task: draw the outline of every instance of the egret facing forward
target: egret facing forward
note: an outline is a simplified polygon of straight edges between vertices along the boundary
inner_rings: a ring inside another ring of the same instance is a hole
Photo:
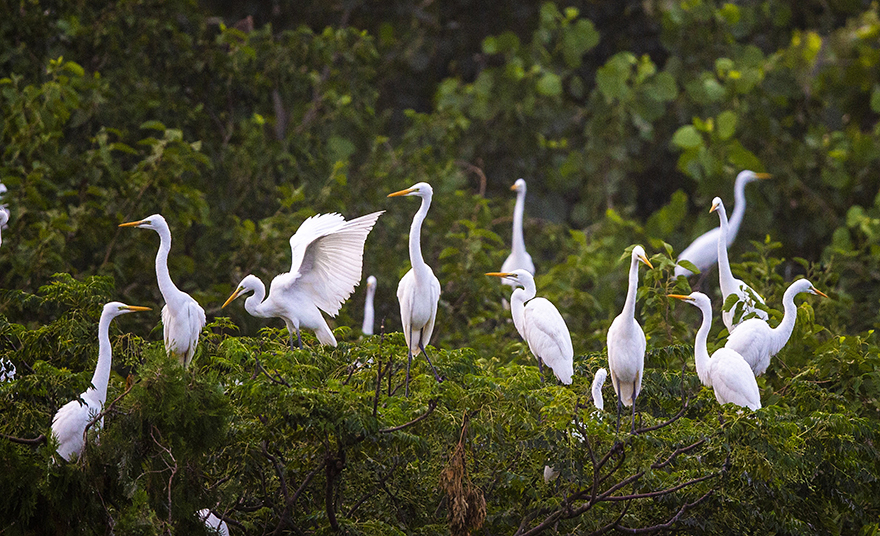
[[[619,432],[621,406],[632,406],[632,431],[635,431],[635,402],[640,392],[644,366],[644,356],[646,348],[646,338],[641,327],[634,317],[638,282],[639,262],[653,268],[642,247],[638,245],[632,249],[627,292],[622,312],[614,319],[607,333],[607,344],[608,362],[613,386],[618,398],[618,417],[617,428]]]
[[[367,278],[366,289],[366,293],[364,309],[364,317],[362,327],[362,331],[364,335],[373,335],[374,331],[374,319],[375,315],[374,310],[374,296],[376,289],[377,281],[375,277],[371,275]]]
[[[569,331],[561,315],[553,304],[545,298],[536,298],[536,289],[533,276],[525,269],[518,269],[511,272],[494,272],[485,274],[490,276],[511,278],[520,288],[515,288],[510,299],[512,317],[517,330],[539,362],[539,368],[543,379],[543,363],[547,364],[562,383],[568,385],[572,384],[573,366],[573,349]]]
[[[527,190],[525,180],[520,178],[511,186],[511,190],[517,192],[516,200],[513,217],[512,236],[512,247],[511,252],[504,262],[501,269],[502,272],[510,272],[516,269],[524,269],[534,276],[535,268],[531,256],[526,250],[523,233],[524,202]],[[502,279],[502,283],[512,286],[516,286],[516,282],[508,279]]]
[[[425,350],[425,345],[429,342],[434,326],[441,288],[439,281],[423,258],[420,245],[420,232],[431,203],[433,192],[432,187],[423,181],[407,189],[389,194],[388,197],[409,196],[417,196],[421,198],[421,204],[412,221],[409,237],[409,251],[411,268],[401,279],[398,286],[397,295],[400,306],[401,321],[408,350],[408,356],[405,391],[407,397],[412,357],[418,355],[420,351],[424,353],[437,381],[442,381]]]
[[[770,327],[765,320],[756,318],[749,319],[741,323],[730,335],[724,347],[739,353],[750,366],[755,376],[763,374],[769,365],[770,358],[778,353],[788,341],[795,325],[797,314],[797,308],[793,300],[799,293],[809,293],[828,298],[825,294],[817,289],[807,279],[801,279],[790,284],[783,297],[784,316],[781,322],[775,329]]]
[[[717,401],[721,404],[731,403],[754,410],[761,409],[760,393],[754,374],[745,359],[738,353],[727,348],[718,349],[710,358],[707,348],[708,334],[711,328],[712,314],[710,299],[704,293],[694,292],[687,296],[672,294],[668,297],[682,300],[699,308],[703,316],[702,324],[696,335],[695,344],[695,362],[697,374],[704,385],[713,389]]]
[[[147,307],[131,306],[118,302],[110,302],[105,305],[100,318],[98,330],[99,352],[97,365],[91,381],[92,386],[80,395],[81,400],[72,400],[59,409],[53,419],[51,427],[52,433],[58,443],[57,453],[68,462],[72,456],[81,454],[84,445],[85,426],[101,412],[106,401],[112,358],[112,349],[109,337],[109,325],[114,318],[120,315],[140,311],[151,310]],[[103,419],[100,419],[99,426],[103,425]]]
[[[694,264],[702,273],[709,269],[717,262],[717,244],[720,228],[716,227],[700,236],[680,253],[678,260],[687,260]],[[734,209],[731,215],[729,232],[727,238],[726,246],[730,247],[736,237],[746,209],[746,201],[744,189],[747,184],[756,180],[770,178],[771,174],[763,173],[757,173],[746,170],[737,175],[734,186]],[[690,271],[680,266],[676,266],[674,272],[675,277],[681,275],[688,276],[693,275]]]
[[[300,328],[313,329],[321,344],[337,346],[337,341],[320,311],[334,317],[361,279],[364,244],[377,219],[385,211],[379,211],[348,221],[336,213],[317,215],[306,219],[289,241],[292,253],[291,271],[277,275],[272,281],[268,298],[263,282],[254,275],[247,275],[222,306],[226,306],[239,296],[248,292],[254,293],[245,300],[245,308],[252,316],[264,318],[280,317],[284,320],[290,335],[290,345],[293,350],[295,333],[298,348],[302,348]]]
[[[165,302],[162,312],[164,343],[167,352],[177,357],[184,367],[188,366],[194,355],[200,333],[206,322],[204,309],[188,294],[178,289],[171,279],[168,267],[168,257],[172,241],[169,227],[163,216],[155,214],[145,219],[121,224],[118,227],[135,227],[155,230],[160,237],[160,244],[155,263],[158,285]]]

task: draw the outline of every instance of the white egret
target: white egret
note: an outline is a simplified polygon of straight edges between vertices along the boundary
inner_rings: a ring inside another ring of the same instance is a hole
[[[220,518],[213,514],[210,509],[202,509],[197,512],[197,516],[202,520],[207,527],[211,528],[214,532],[220,536],[229,536],[229,532],[227,524]]]
[[[600,411],[604,410],[604,402],[602,393],[602,389],[607,377],[607,371],[605,368],[601,368],[595,373],[591,388],[592,399],[595,407]]]
[[[512,317],[517,330],[539,362],[539,369],[543,378],[543,363],[547,364],[562,383],[568,385],[572,384],[573,366],[573,349],[569,331],[560,313],[550,301],[544,298],[536,298],[536,289],[533,276],[525,269],[517,269],[511,272],[490,272],[485,275],[510,278],[521,288],[515,288],[510,299]]]
[[[374,295],[376,290],[377,280],[372,274],[367,279],[366,293],[364,311],[364,317],[362,327],[362,331],[364,335],[373,335],[374,331]]]
[[[432,200],[433,190],[429,184],[420,182],[407,189],[389,194],[388,197],[409,196],[417,196],[421,198],[421,204],[412,221],[409,237],[409,251],[411,268],[401,279],[398,286],[397,295],[400,307],[401,320],[408,351],[408,357],[405,390],[405,396],[408,396],[408,387],[412,357],[420,352],[424,353],[437,381],[442,381],[425,350],[425,346],[430,340],[434,327],[441,288],[439,281],[430,267],[425,262],[421,253],[420,240],[421,227],[425,219]]]
[[[646,348],[646,337],[640,325],[635,319],[635,308],[638,285],[638,271],[640,262],[646,264],[649,268],[653,268],[642,247],[638,245],[632,249],[627,292],[622,312],[614,319],[607,333],[607,343],[608,363],[613,386],[618,399],[617,410],[618,417],[617,428],[619,432],[621,410],[621,406],[632,406],[632,430],[635,431],[635,402],[640,392],[644,366],[644,356]]]
[[[545,484],[548,484],[559,476],[560,473],[552,467],[548,465],[545,465],[543,473],[543,476]]]
[[[334,317],[361,280],[364,244],[377,219],[385,211],[379,211],[348,221],[336,213],[315,215],[305,220],[289,241],[292,253],[291,271],[277,275],[272,281],[268,298],[263,282],[254,275],[247,275],[222,306],[226,306],[243,293],[254,292],[245,301],[245,308],[252,316],[264,318],[283,318],[289,332],[291,348],[294,348],[293,338],[295,333],[298,347],[302,348],[300,328],[313,329],[321,344],[336,346],[337,342],[321,312],[321,310]]]
[[[797,308],[793,299],[800,293],[809,293],[827,298],[827,295],[817,289],[807,279],[800,279],[790,284],[783,297],[784,316],[781,322],[775,329],[770,327],[765,320],[754,318],[742,322],[730,335],[726,342],[725,347],[739,353],[750,366],[755,376],[763,374],[769,365],[771,357],[776,355],[788,342],[796,322]]]
[[[102,411],[106,399],[112,360],[112,349],[109,337],[110,322],[119,315],[140,311],[151,310],[147,307],[131,306],[118,302],[111,302],[104,305],[98,328],[99,353],[96,368],[91,381],[92,386],[80,395],[80,400],[72,400],[59,409],[53,419],[51,427],[52,433],[58,443],[57,453],[68,462],[72,456],[81,454],[84,445],[84,437],[85,429],[89,422]],[[102,418],[98,426],[103,424]]]
[[[703,272],[710,269],[717,261],[717,244],[720,228],[716,227],[695,239],[688,247],[684,249],[678,257],[679,260],[688,260]],[[728,248],[733,242],[743,219],[746,206],[745,185],[758,179],[766,179],[772,176],[766,173],[756,173],[745,169],[736,176],[734,187],[734,209],[731,215],[727,244]],[[680,266],[676,266],[674,272],[675,276],[683,275],[687,277],[693,273]]]
[[[516,269],[524,269],[534,276],[535,268],[531,256],[526,250],[523,235],[523,228],[524,202],[527,190],[525,179],[519,178],[510,189],[517,192],[517,196],[513,216],[512,239],[512,247],[511,252],[504,262],[501,269],[502,272],[511,272]],[[516,286],[516,282],[508,279],[502,279],[502,283],[512,286]]]
[[[694,292],[687,296],[672,294],[668,297],[679,299],[699,308],[703,316],[702,323],[696,335],[695,346],[695,362],[697,374],[704,385],[713,389],[717,401],[721,404],[731,403],[754,410],[761,409],[760,393],[754,374],[746,361],[738,352],[725,348],[718,349],[710,358],[707,348],[707,340],[712,320],[712,312],[710,299],[704,293]]]
[[[5,226],[9,219],[9,214],[7,210],[3,208],[0,208],[0,233],[2,233],[2,229]],[[2,244],[2,234],[0,234],[0,244]]]
[[[755,305],[755,300],[764,305],[764,299],[755,291],[741,280],[734,277],[731,270],[727,253],[727,240],[725,240],[729,233],[729,228],[727,216],[722,200],[715,196],[710,212],[718,212],[720,223],[720,233],[716,247],[718,260],[720,289],[722,294],[722,304],[726,303],[727,297],[733,294],[738,295],[738,301],[727,311],[722,311],[722,319],[729,332],[733,332],[734,328],[748,316],[759,318],[766,320],[768,316],[766,312]],[[739,315],[739,322],[734,319]]]
[[[162,311],[163,335],[165,348],[168,353],[178,358],[183,366],[187,367],[193,358],[201,331],[207,321],[203,308],[188,294],[178,289],[172,280],[168,268],[168,257],[172,243],[171,233],[167,223],[163,216],[155,214],[141,220],[120,224],[119,227],[135,227],[155,230],[160,238],[160,244],[155,263],[159,289],[165,301]]]

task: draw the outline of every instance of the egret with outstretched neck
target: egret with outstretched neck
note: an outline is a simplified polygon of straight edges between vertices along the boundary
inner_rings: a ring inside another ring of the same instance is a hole
[[[511,186],[511,190],[517,192],[516,202],[514,207],[512,231],[512,247],[511,252],[504,262],[501,269],[502,272],[511,272],[516,269],[524,269],[534,276],[535,268],[531,256],[526,250],[523,233],[523,222],[525,198],[527,189],[525,180],[520,178]],[[512,286],[516,286],[516,282],[508,279],[501,279],[502,283]]]
[[[374,331],[374,319],[375,315],[374,310],[374,298],[377,282],[376,276],[371,275],[367,278],[366,287],[366,293],[364,309],[364,317],[362,327],[362,333],[365,335],[373,335]]]

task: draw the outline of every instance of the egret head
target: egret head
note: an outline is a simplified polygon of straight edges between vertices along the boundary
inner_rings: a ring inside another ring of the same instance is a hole
[[[377,280],[375,276],[370,275],[367,279],[366,283],[367,287],[367,291],[375,289],[377,284]]]
[[[119,227],[134,227],[157,230],[161,228],[168,228],[166,220],[159,214],[154,214],[141,220],[119,224]]]
[[[489,272],[484,275],[497,277],[506,278],[519,286],[525,287],[529,281],[534,286],[534,279],[531,273],[523,269],[517,269],[510,272]]]
[[[724,205],[722,201],[719,197],[715,197],[712,201],[712,205],[710,209],[709,213],[719,211],[719,214],[726,214]]]
[[[786,292],[794,292],[795,295],[806,292],[823,297],[828,298],[826,294],[819,290],[814,287],[809,280],[805,279],[801,279],[792,283],[789,288],[790,290]]]
[[[112,318],[124,314],[143,311],[149,311],[150,307],[135,306],[127,305],[120,302],[108,302],[104,307],[101,316],[108,315]]]
[[[649,268],[653,269],[653,266],[647,258],[645,251],[641,245],[637,245],[633,248],[631,256],[634,261],[636,260],[646,264]]]
[[[768,179],[772,177],[772,175],[767,173],[757,173],[750,170],[745,170],[740,172],[737,176],[735,180],[736,183],[740,183],[747,184],[750,182],[761,179]]]
[[[432,197],[433,191],[432,187],[427,182],[419,182],[409,188],[389,194],[387,197],[410,196],[417,196],[430,199]]]
[[[241,295],[249,292],[253,292],[258,286],[262,286],[262,282],[254,275],[248,275],[241,281],[236,289],[223,304],[220,308],[224,308],[234,300]]]
[[[692,292],[691,294],[687,295],[670,294],[666,297],[678,299],[690,304],[701,308],[706,307],[711,308],[711,302],[707,295],[700,292]]]
[[[526,191],[526,182],[524,179],[520,178],[510,187],[510,190],[525,193]]]

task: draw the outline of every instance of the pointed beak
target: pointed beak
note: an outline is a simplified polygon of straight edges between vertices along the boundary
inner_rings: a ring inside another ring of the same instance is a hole
[[[244,291],[244,287],[238,287],[232,294],[224,303],[220,308],[224,308],[235,299]]]
[[[811,291],[815,294],[823,297],[828,298],[828,296],[826,294],[819,290],[814,287],[811,287]]]
[[[518,188],[516,184],[513,184],[510,188],[511,191],[518,191]]]
[[[123,223],[118,225],[118,227],[135,227],[145,223],[149,223],[149,220],[139,220],[141,221],[136,221]]]
[[[131,311],[133,312],[148,311],[152,309],[148,307],[139,306],[135,306],[125,305],[127,306],[122,306],[121,309]]]
[[[717,203],[713,203],[712,207],[710,208],[709,213],[712,213],[716,211],[719,206],[719,204]]]
[[[772,178],[772,174],[766,173],[754,173],[755,177],[759,179],[768,179]]]
[[[688,300],[690,296],[675,294],[668,294],[667,297],[682,300]]]
[[[650,261],[648,260],[646,256],[642,255],[639,255],[638,257],[640,261],[646,264],[650,269],[654,268]]]
[[[503,272],[491,272],[484,274],[487,276],[502,277],[516,277],[516,274]]]
[[[414,190],[413,188],[409,188],[404,190],[403,190],[392,193],[387,195],[387,197],[393,197],[404,196],[409,194],[413,192]]]

